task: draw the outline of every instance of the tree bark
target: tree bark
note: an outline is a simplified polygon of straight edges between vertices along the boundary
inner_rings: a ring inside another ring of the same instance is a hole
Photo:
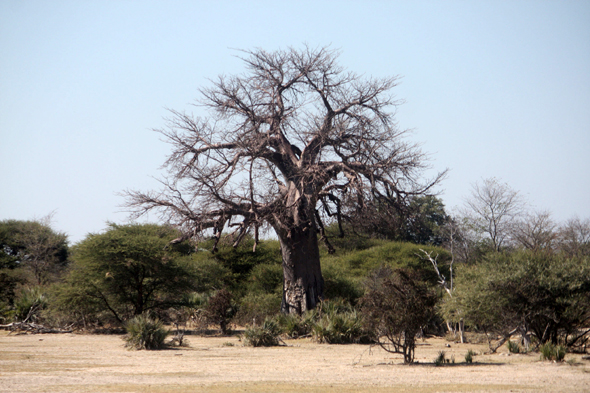
[[[281,311],[286,314],[296,314],[300,315],[306,311],[315,308],[316,304],[323,299],[324,281],[322,277],[317,235],[313,227],[308,227],[301,230],[292,230],[287,234],[279,235],[283,264],[283,271],[284,275]]]

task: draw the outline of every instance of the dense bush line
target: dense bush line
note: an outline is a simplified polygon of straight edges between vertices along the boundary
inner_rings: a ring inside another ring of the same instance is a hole
[[[17,243],[4,240],[0,278],[8,283],[0,300],[0,317],[5,325],[18,321],[95,331],[124,328],[128,333],[129,346],[137,348],[157,348],[162,346],[167,333],[161,324],[190,323],[201,331],[217,327],[223,334],[230,334],[234,325],[242,327],[244,344],[255,346],[278,345],[280,335],[292,338],[309,337],[320,343],[334,344],[357,343],[379,343],[393,351],[403,353],[407,362],[413,361],[413,342],[417,335],[441,334],[459,324],[469,331],[481,333],[488,337],[491,351],[506,342],[511,351],[541,350],[545,357],[560,359],[564,350],[586,351],[590,334],[590,258],[583,243],[551,249],[529,249],[515,246],[497,250],[486,249],[485,243],[474,243],[476,260],[462,260],[456,249],[397,242],[363,236],[335,237],[332,242],[337,250],[334,255],[322,250],[322,266],[325,283],[325,297],[318,307],[301,316],[280,314],[282,290],[282,263],[278,241],[260,241],[254,253],[252,238],[236,248],[222,239],[215,254],[211,252],[212,243],[204,242],[196,247],[187,243],[171,244],[179,233],[170,227],[148,224],[110,225],[105,232],[93,234],[67,250],[67,260],[51,259],[57,267],[47,267],[44,274],[36,275],[29,264],[18,262],[25,257],[16,251]],[[427,255],[437,259],[438,275]],[[62,250],[61,238],[57,235],[56,251]],[[441,286],[441,279],[447,280],[453,286]]]

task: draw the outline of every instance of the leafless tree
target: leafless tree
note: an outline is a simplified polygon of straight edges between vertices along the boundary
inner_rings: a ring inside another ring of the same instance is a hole
[[[418,147],[404,139],[405,131],[398,129],[392,110],[398,103],[390,93],[397,83],[397,78],[366,78],[347,71],[337,64],[338,53],[327,48],[306,48],[302,50],[292,49],[269,52],[259,49],[242,52],[246,73],[236,76],[220,76],[210,87],[201,89],[200,104],[209,110],[208,118],[197,118],[174,110],[166,128],[159,130],[173,147],[166,164],[168,176],[163,180],[164,190],[160,192],[128,192],[128,204],[138,216],[155,209],[160,211],[162,218],[182,229],[185,235],[179,241],[213,235],[217,242],[226,228],[233,230],[232,237],[236,246],[249,232],[258,243],[260,229],[268,223],[280,240],[284,275],[282,310],[287,313],[301,313],[314,307],[323,295],[324,284],[320,267],[318,236],[333,250],[323,230],[325,219],[338,219],[342,197],[354,196],[360,205],[369,198],[386,198],[393,201],[427,193],[442,177],[442,173],[430,181],[419,180],[427,158]]]
[[[523,218],[514,223],[511,232],[511,236],[514,242],[524,248],[536,251],[544,250],[548,251],[552,250],[557,238],[557,226],[552,219],[549,212],[544,211],[526,214]]]
[[[499,251],[508,239],[510,235],[511,228],[516,219],[523,213],[525,204],[519,193],[511,188],[506,183],[502,183],[495,178],[483,179],[483,184],[475,183],[472,188],[471,196],[465,202],[464,214],[467,222],[474,231],[484,236],[491,244],[494,250]]]
[[[559,228],[558,246],[559,250],[569,256],[590,256],[590,219],[580,219],[578,216],[569,220]]]

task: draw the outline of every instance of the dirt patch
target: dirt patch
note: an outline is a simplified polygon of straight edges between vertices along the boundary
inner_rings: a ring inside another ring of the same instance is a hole
[[[464,358],[469,348],[479,353],[486,350],[486,346],[474,344],[449,344],[443,339],[429,339],[419,344],[416,351],[417,364],[411,366],[403,365],[401,356],[387,353],[379,348],[362,345],[334,345],[316,344],[307,339],[286,341],[288,347],[256,348],[243,347],[238,337],[210,337],[188,336],[189,347],[156,351],[132,351],[125,349],[121,336],[109,335],[46,334],[42,335],[9,335],[0,331],[0,392],[180,392],[317,392],[578,392],[587,392],[590,385],[590,361],[581,359],[580,355],[566,355],[568,362],[559,364],[539,361],[538,354],[509,355],[503,350],[496,354],[475,356],[473,364],[466,364]],[[456,361],[437,368],[432,362],[443,349],[447,358]]]

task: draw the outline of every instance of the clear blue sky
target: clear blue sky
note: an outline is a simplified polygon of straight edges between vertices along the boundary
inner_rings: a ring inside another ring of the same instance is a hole
[[[407,102],[397,110],[400,127],[414,130],[410,137],[431,154],[433,171],[449,168],[451,173],[439,189],[449,210],[461,204],[474,182],[494,175],[522,193],[537,209],[550,210],[558,222],[574,216],[590,218],[590,1],[243,1],[37,1],[1,0],[0,5],[0,219],[37,219],[55,210],[54,228],[69,234],[71,242],[80,241],[87,233],[103,230],[107,221],[126,222],[128,213],[120,212],[123,199],[116,194],[126,189],[148,190],[158,188],[156,177],[169,149],[151,129],[163,126],[168,109],[191,110],[199,88],[219,74],[239,73],[243,70],[234,48],[272,50],[305,44],[342,49],[340,64],[355,72],[376,76],[401,75],[402,83],[396,90],[397,97]]]

